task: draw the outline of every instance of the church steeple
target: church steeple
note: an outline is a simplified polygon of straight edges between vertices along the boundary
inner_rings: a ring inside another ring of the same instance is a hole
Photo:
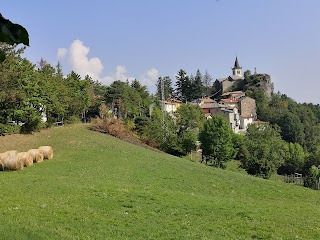
[[[234,76],[238,76],[242,77],[243,76],[242,71],[242,67],[240,67],[237,56],[236,55],[235,64],[234,62],[234,67],[232,69],[232,73]]]

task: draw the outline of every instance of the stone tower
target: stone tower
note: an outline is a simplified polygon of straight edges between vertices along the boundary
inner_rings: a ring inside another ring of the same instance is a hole
[[[240,67],[237,57],[236,56],[234,67],[232,69],[232,75],[236,76],[243,77],[242,68],[243,67]]]

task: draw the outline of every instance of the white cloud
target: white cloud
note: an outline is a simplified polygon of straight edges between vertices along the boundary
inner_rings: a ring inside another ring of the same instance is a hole
[[[143,74],[138,77],[128,76],[126,67],[122,65],[118,65],[115,70],[115,73],[110,76],[107,76],[101,79],[101,83],[108,85],[117,80],[125,81],[127,80],[130,82],[135,79],[136,79],[143,85],[147,86],[148,88],[152,88],[156,86],[156,83],[159,76],[159,72],[156,68],[152,68],[147,71],[147,72]]]
[[[74,40],[71,44],[68,49],[64,48],[59,48],[57,52],[57,58],[61,61],[66,60],[69,69],[70,69],[81,75],[84,78],[87,74],[95,80],[98,80],[104,84],[109,85],[113,82],[117,80],[125,81],[128,80],[130,82],[135,79],[138,79],[142,85],[153,88],[155,85],[159,76],[159,71],[155,68],[150,68],[147,72],[142,74],[138,77],[128,76],[126,67],[124,65],[120,65],[116,66],[115,72],[108,76],[101,76],[102,71],[103,67],[102,63],[98,57],[88,58],[88,55],[90,51],[90,48],[85,46],[82,41],[78,40]]]
[[[90,51],[90,48],[83,45],[83,43],[79,40],[74,40],[71,44],[69,48],[70,49],[63,48],[59,48],[57,54],[58,60],[62,60],[66,59],[69,66],[72,70],[79,74],[83,77],[88,74],[90,76],[95,80],[98,79],[103,69],[103,66],[99,58],[95,57],[89,59],[87,56]]]
[[[118,65],[115,70],[115,73],[110,76],[106,76],[101,79],[100,79],[102,83],[106,85],[110,85],[113,82],[117,80],[124,81],[128,80],[130,82],[136,78],[129,76],[126,75],[127,71],[126,67],[122,65]]]
[[[66,57],[68,50],[65,48],[59,48],[57,53],[57,57],[59,61],[60,60]]]
[[[116,67],[115,80],[127,81],[126,80],[130,78],[130,79],[134,77],[129,77],[126,75],[127,71],[126,67],[122,65],[119,65]]]
[[[138,79],[141,83],[141,84],[146,86],[149,87],[153,87],[155,86],[157,81],[159,77],[159,72],[156,68],[152,68],[150,69]]]

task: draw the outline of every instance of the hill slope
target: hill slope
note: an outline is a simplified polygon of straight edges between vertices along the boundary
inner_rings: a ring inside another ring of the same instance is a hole
[[[0,137],[0,152],[11,149],[25,150],[42,145],[52,145],[55,152],[54,159],[37,164],[18,172],[0,172],[1,191],[0,196],[0,230],[2,239],[320,239],[319,207],[320,203],[320,193],[309,189],[260,179],[236,173],[208,167],[158,152],[139,147],[119,140],[110,136],[87,130],[87,125],[75,125],[56,128],[31,135],[16,135]]]

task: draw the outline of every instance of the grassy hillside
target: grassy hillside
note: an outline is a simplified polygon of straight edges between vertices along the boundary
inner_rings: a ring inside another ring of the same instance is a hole
[[[119,140],[110,136],[87,130],[87,125],[74,125],[56,128],[31,135],[19,135],[0,137],[0,152],[11,149],[24,150],[42,145],[52,145],[55,152],[54,159],[39,163],[18,172],[0,172],[1,191],[0,196],[0,239],[320,239],[320,192],[304,188],[251,177],[240,173],[211,168],[162,153],[139,147]]]

